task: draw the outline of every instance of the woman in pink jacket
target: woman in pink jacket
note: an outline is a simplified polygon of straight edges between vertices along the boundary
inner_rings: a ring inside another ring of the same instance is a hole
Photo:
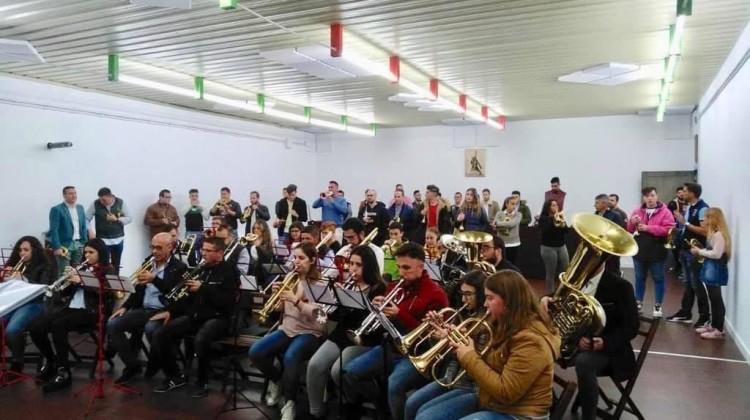
[[[664,277],[665,273],[665,264],[668,251],[665,247],[668,234],[670,229],[674,228],[675,223],[674,218],[666,205],[658,201],[657,190],[653,187],[642,188],[642,205],[631,213],[626,229],[633,234],[639,248],[638,254],[633,257],[636,281],[635,286],[636,299],[639,312],[642,312],[642,303],[645,293],[647,273],[650,273],[655,285],[655,293],[653,317],[662,317],[662,305],[665,289]]]

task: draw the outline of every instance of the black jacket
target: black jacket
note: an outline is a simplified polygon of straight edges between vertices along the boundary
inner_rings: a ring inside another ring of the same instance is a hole
[[[378,246],[382,246],[384,242],[388,237],[388,226],[390,222],[390,216],[384,203],[378,201],[375,206],[371,207],[368,205],[361,206],[358,212],[358,218],[363,219],[365,215],[365,211],[369,212],[369,216],[374,222],[365,225],[365,235],[369,234],[373,229],[378,228],[378,233],[372,242]]]
[[[258,204],[258,208],[255,210],[256,214],[256,220],[260,220],[269,221],[270,219],[270,213],[268,207],[262,204]],[[245,225],[245,235],[252,233],[252,226],[250,222],[250,217]],[[251,216],[252,218],[252,211]]]
[[[85,309],[90,313],[97,315],[99,303],[99,294],[101,289],[96,289],[85,287],[84,292]],[[108,284],[104,276],[117,274],[115,269],[112,265],[96,266],[92,272],[106,288]],[[102,298],[104,316],[108,318],[112,311],[114,302],[113,292],[105,290]],[[68,305],[79,288],[84,287],[82,284],[72,284],[62,291],[61,294],[66,300],[66,305]]]
[[[603,340],[603,350],[610,358],[610,373],[613,378],[619,381],[629,379],[635,373],[636,363],[631,341],[637,334],[640,323],[632,285],[627,281],[605,270],[598,285],[595,297],[602,306],[606,315],[606,325],[599,335]]]
[[[227,213],[225,214],[221,211],[215,211],[213,206],[209,213],[212,217],[218,215],[223,216],[225,222],[233,229],[237,229],[238,225],[238,220],[242,215],[242,209],[239,203],[231,199],[227,206],[236,214],[233,216]]]
[[[171,256],[163,272],[164,279],[160,279],[157,277],[153,280],[152,284],[164,295],[168,294],[175,286],[183,280],[183,276],[187,269],[187,265],[180,261],[175,256]],[[127,309],[142,308],[145,295],[146,284],[140,284],[135,287],[135,293],[131,293],[122,306]]]
[[[413,213],[414,223],[415,223],[410,240],[424,246],[426,227],[426,220],[425,216],[421,214],[422,209],[429,203],[427,201],[423,201],[421,205],[415,205]],[[438,229],[441,235],[444,234],[452,234],[454,230],[453,223],[453,219],[450,206],[439,205],[438,220]]]
[[[239,274],[236,267],[226,262],[222,262],[216,265],[204,267],[197,277],[203,282],[202,286],[194,293],[190,293],[188,297],[169,306],[168,310],[172,319],[181,315],[186,315],[197,321],[203,321],[215,318],[224,318],[228,319],[232,316],[239,288]]]
[[[337,308],[328,319],[337,321],[336,328],[330,333],[328,338],[333,342],[341,349],[350,346],[355,345],[348,337],[347,332],[357,330],[361,325],[364,320],[370,313],[369,311],[350,308]],[[363,341],[362,345],[370,347],[374,346],[382,342],[382,330],[361,337]],[[386,286],[383,282],[369,288],[367,294],[367,298],[371,300],[375,297],[385,295]]]
[[[568,231],[569,227],[558,227],[554,225],[554,219],[547,215],[541,215],[538,220],[538,227],[541,233],[540,244],[550,247],[560,247],[566,245],[566,235]]]

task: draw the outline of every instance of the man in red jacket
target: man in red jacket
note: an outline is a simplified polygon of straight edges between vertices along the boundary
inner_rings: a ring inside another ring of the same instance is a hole
[[[346,419],[360,418],[361,414],[361,396],[365,395],[366,383],[376,379],[382,380],[384,375],[388,375],[387,379],[388,401],[392,419],[399,420],[403,418],[407,392],[422,386],[429,381],[417,371],[409,360],[401,354],[390,342],[376,347],[353,360],[344,367],[344,391],[347,403]],[[391,302],[382,308],[382,312],[390,319],[401,334],[405,334],[419,326],[427,312],[441,309],[448,306],[448,299],[443,289],[431,279],[424,268],[425,254],[422,247],[414,243],[406,243],[394,253],[400,276],[403,282],[400,286],[402,298],[397,303]],[[373,305],[380,308],[386,297],[379,296],[373,300]],[[395,279],[386,290],[386,296],[399,284]],[[384,363],[384,351],[386,357],[388,363]]]

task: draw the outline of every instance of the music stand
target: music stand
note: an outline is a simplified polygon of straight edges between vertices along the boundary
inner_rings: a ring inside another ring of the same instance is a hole
[[[425,262],[424,266],[430,278],[438,282],[442,282],[441,268],[439,264],[430,262]]]
[[[5,350],[6,345],[5,322],[4,316],[33,300],[44,293],[45,289],[45,285],[30,284],[20,280],[11,279],[4,282],[0,283],[0,388],[8,386],[23,380],[32,380],[40,382],[40,380],[29,375],[7,369]],[[11,380],[9,378],[11,374],[15,377]]]
[[[229,362],[233,367],[232,389],[220,409],[214,418],[218,418],[223,414],[229,412],[247,409],[254,409],[258,411],[266,418],[271,419],[271,417],[255,403],[246,396],[238,387],[238,371],[241,367],[236,354],[232,354],[229,358]],[[240,310],[239,299],[239,294],[244,291],[255,292],[260,292],[261,290],[258,285],[255,276],[240,274],[240,282],[238,286],[238,300],[235,306],[234,313],[234,329],[233,327],[234,341],[233,345],[236,350],[239,346],[239,326],[240,322],[239,315]],[[241,407],[237,405],[238,395],[246,402],[247,406]]]
[[[83,387],[75,392],[74,396],[77,397],[84,392],[91,391],[91,397],[84,416],[87,416],[90,412],[95,398],[104,398],[105,394],[104,363],[104,346],[103,342],[104,332],[104,311],[103,294],[115,292],[119,291],[129,293],[134,293],[135,289],[128,278],[115,275],[107,275],[103,277],[101,281],[94,273],[86,272],[79,272],[81,283],[84,288],[94,291],[98,294],[98,306],[97,321],[98,325],[97,350],[96,360],[98,376],[92,383]],[[143,395],[140,391],[122,384],[118,384],[109,378],[105,384],[111,384],[114,389],[137,395]]]
[[[277,260],[285,261],[291,253],[289,249],[283,241],[274,243],[273,253]]]

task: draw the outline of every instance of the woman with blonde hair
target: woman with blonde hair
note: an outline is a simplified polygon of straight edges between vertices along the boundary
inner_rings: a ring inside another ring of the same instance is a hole
[[[725,307],[721,293],[721,286],[727,285],[728,279],[728,262],[731,257],[731,239],[725,217],[720,208],[712,207],[706,210],[705,219],[707,226],[707,247],[702,249],[695,246],[691,246],[691,253],[697,257],[703,257],[704,261],[701,271],[700,278],[707,292],[710,305],[711,319],[710,325],[696,328],[696,332],[704,339],[723,339],[725,335],[724,329]]]
[[[482,206],[478,198],[477,191],[475,188],[467,188],[464,200],[456,217],[454,225],[456,229],[462,230],[487,232],[489,229],[489,221],[487,215]]]

